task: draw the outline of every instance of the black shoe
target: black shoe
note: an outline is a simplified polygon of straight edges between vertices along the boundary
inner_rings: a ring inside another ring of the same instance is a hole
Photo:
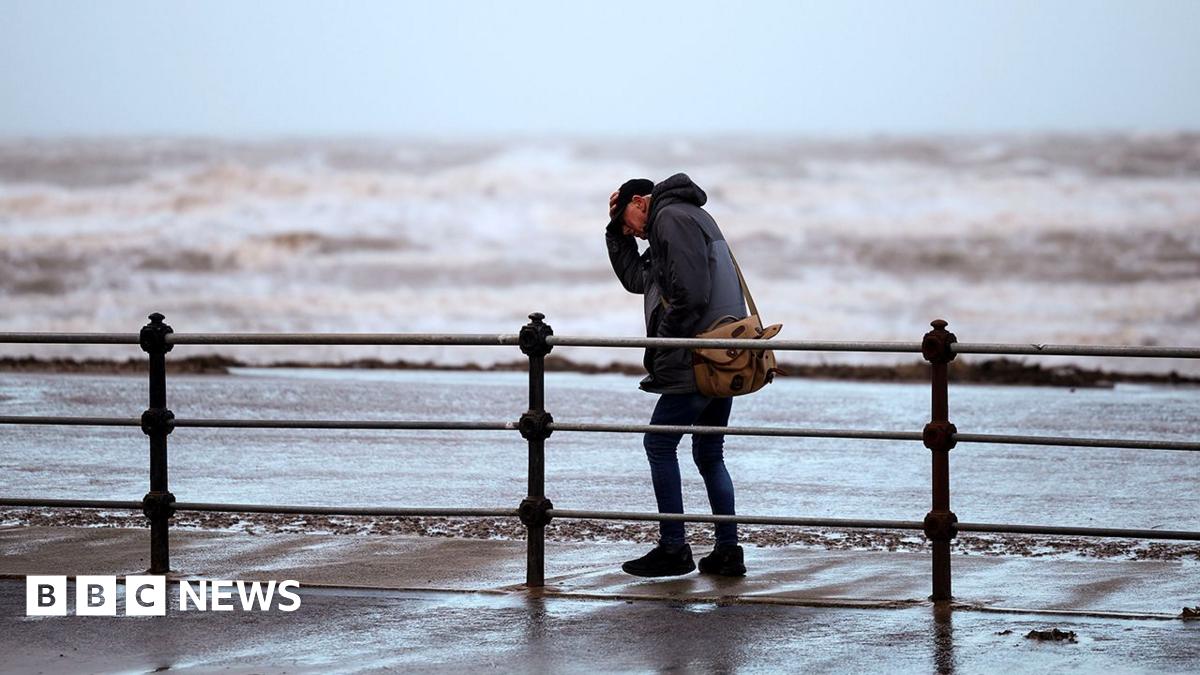
[[[744,576],[746,572],[744,561],[744,553],[742,547],[738,545],[719,545],[708,555],[699,560],[699,569],[701,573],[735,577]]]
[[[684,575],[691,572],[696,568],[690,547],[686,544],[675,546],[658,545],[646,555],[623,563],[622,568],[626,573],[636,576],[645,577],[658,577]]]

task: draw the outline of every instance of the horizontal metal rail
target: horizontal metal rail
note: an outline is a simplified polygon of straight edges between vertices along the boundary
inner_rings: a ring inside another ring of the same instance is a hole
[[[170,428],[241,428],[282,429],[335,429],[358,430],[458,430],[509,431],[518,429],[517,422],[375,420],[314,420],[300,419],[282,420],[262,419],[206,419],[176,418],[169,422]],[[0,424],[25,425],[101,426],[142,426],[139,418],[24,416],[0,416]]]
[[[1115,538],[1178,540],[1200,541],[1200,532],[1145,529],[1073,527],[1057,526],[980,523],[969,523],[961,522],[956,524],[958,532],[1053,535]]]
[[[519,344],[517,334],[365,333],[173,333],[166,336],[166,343],[174,345],[344,345],[515,346]],[[921,353],[921,343],[884,341],[821,341],[619,337],[551,335],[545,339],[549,346],[612,347],[773,349],[779,351],[805,351]],[[957,354],[996,354],[1057,355],[1159,358],[1200,358],[1200,347],[1119,346],[1105,345],[1063,345],[1028,343],[952,343],[951,350]],[[0,344],[139,344],[139,334],[113,333],[0,332]]]
[[[251,513],[299,515],[343,515],[347,516],[410,517],[518,517],[518,511],[513,508],[370,507],[284,505],[174,502],[173,508],[177,511]],[[143,502],[102,500],[2,498],[0,502],[0,507],[115,509],[142,510]]]
[[[143,506],[142,501],[97,500],[75,499],[48,499],[0,498],[0,506],[5,507],[73,508],[92,509],[141,510]]]
[[[957,443],[978,443],[1078,447],[1194,451],[1200,451],[1200,442],[1162,441],[1135,439],[1088,438],[1072,437],[1047,437],[1016,435],[956,433],[953,437]]]
[[[364,516],[393,517],[518,517],[518,511],[514,508],[420,508],[356,507],[268,505],[176,502],[174,508],[180,511],[253,513],[276,514]]]
[[[141,426],[140,418],[90,417],[52,416],[0,416],[0,424],[23,425],[50,425],[73,426]]]
[[[671,514],[551,509],[547,513],[554,518],[641,521],[680,521],[698,523],[727,523],[849,528],[854,529],[885,529],[924,530],[924,523],[917,521],[835,519],[697,514]],[[1122,538],[1182,540],[1200,540],[1200,532],[1141,529],[1065,527],[976,523],[957,523],[957,531],[966,531],[1011,534],[1035,534]]]
[[[957,354],[1017,354],[1040,355],[1092,356],[1154,358],[1200,358],[1200,348],[1188,347],[1124,346],[1024,344],[989,343],[952,343],[951,350]]]
[[[874,430],[780,428],[772,427],[723,427],[664,425],[571,423],[554,422],[548,425],[549,431],[607,433],[646,433],[813,438],[832,438],[866,440],[923,441],[922,432]],[[317,429],[372,430],[450,430],[473,431],[519,431],[519,422],[392,420],[231,419],[206,419],[176,418],[170,422],[173,428]],[[956,433],[953,438],[959,443],[972,443],[1187,451],[1200,451],[1200,442],[1068,437],[1046,437],[1017,435]],[[21,416],[0,416],[0,424],[27,425],[99,426],[141,426],[140,418]]]
[[[166,337],[166,343],[174,345],[371,345],[380,346],[395,345],[464,346],[518,346],[518,336],[514,334],[425,334],[421,333],[403,334],[377,333],[172,333]]]
[[[312,420],[259,420],[237,419],[193,419],[183,418],[174,420],[174,427],[209,428],[308,429],[386,430],[463,430],[500,431],[517,430],[517,422],[432,421]]]
[[[640,348],[644,347],[661,348],[697,348],[772,349],[778,351],[883,352],[904,353],[921,353],[920,342],[840,342],[818,341],[731,339],[667,338],[567,336],[551,335],[546,340],[549,346]]]
[[[651,433],[707,435],[799,437],[916,441],[922,441],[922,432],[908,432],[873,430],[802,429],[792,428],[758,427],[724,427],[667,425],[566,423],[554,422],[549,425],[550,431],[571,432],[631,433]]]
[[[1,332],[0,337],[0,344],[131,344],[135,345],[139,344],[139,335],[135,333],[130,334],[120,333],[62,333],[40,332]]]
[[[673,433],[703,435],[715,435],[831,438],[910,441],[923,441],[922,432],[870,430],[813,429],[758,427],[720,427],[620,424],[574,424],[555,422],[548,425],[552,431],[575,432],[642,433]],[[1163,441],[1134,439],[1121,439],[1029,436],[1015,435],[955,433],[952,438],[959,443],[975,442],[979,443],[1060,446],[1193,451],[1200,451],[1200,442]]]
[[[811,527],[836,527],[854,529],[890,529],[923,530],[924,524],[920,521],[876,520],[814,518],[775,516],[651,513],[558,509],[552,508],[546,513],[553,518],[637,521],[677,521],[697,523],[728,523]]]

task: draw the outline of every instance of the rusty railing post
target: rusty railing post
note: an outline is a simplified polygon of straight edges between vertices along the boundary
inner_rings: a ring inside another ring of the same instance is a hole
[[[528,495],[520,504],[518,510],[521,521],[527,527],[527,561],[526,586],[532,588],[544,586],[544,529],[551,519],[547,511],[554,506],[544,495],[545,441],[551,433],[552,416],[544,410],[544,358],[552,349],[546,339],[553,334],[551,327],[543,322],[544,314],[535,312],[529,315],[531,322],[522,327],[519,334],[519,347],[529,358],[529,408],[520,418],[518,428],[521,434],[528,442]]]
[[[168,488],[167,437],[173,429],[174,414],[166,407],[165,354],[174,347],[165,338],[174,330],[163,322],[164,316],[158,312],[149,315],[150,322],[140,330],[140,346],[149,356],[149,408],[141,415],[141,428],[149,438],[150,460],[150,489],[143,499],[143,512],[150,521],[151,535],[151,562],[149,572],[153,574],[165,574],[170,570],[169,549],[169,520],[173,514],[175,498]]]
[[[956,342],[956,336],[946,330],[947,322],[939,318],[931,322],[933,330],[924,335],[922,343],[922,355],[932,365],[932,403],[931,420],[923,430],[923,443],[932,453],[932,508],[924,519],[924,531],[932,546],[932,600],[936,602],[949,601],[952,597],[950,543],[957,533],[957,517],[950,509],[949,464],[949,452],[955,445],[956,427],[948,420],[948,365],[955,357],[951,345]]]

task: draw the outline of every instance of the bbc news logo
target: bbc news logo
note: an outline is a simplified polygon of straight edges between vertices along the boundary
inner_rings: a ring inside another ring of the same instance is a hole
[[[178,611],[187,611],[269,611],[273,608],[286,613],[299,609],[302,601],[297,593],[300,584],[294,580],[255,582],[224,580],[178,580]],[[67,616],[70,598],[73,594],[75,616],[114,616],[118,614],[118,576],[75,576],[75,594],[68,593],[68,578],[64,576],[26,576],[26,616]],[[168,608],[168,585],[165,577],[157,575],[132,575],[124,577],[124,616],[165,616]]]

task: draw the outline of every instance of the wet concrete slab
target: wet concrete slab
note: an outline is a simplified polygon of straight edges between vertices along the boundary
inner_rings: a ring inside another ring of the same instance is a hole
[[[525,547],[518,541],[418,537],[270,534],[176,530],[171,535],[172,569],[175,576],[236,579],[296,579],[304,585],[512,593],[524,592]],[[640,579],[620,572],[620,561],[643,554],[645,545],[607,542],[571,543],[547,542],[545,595],[703,602],[775,603],[861,607],[897,607],[928,604],[930,559],[927,555],[906,552],[836,551],[802,547],[747,547],[748,577],[733,579],[696,574],[666,579]],[[1070,612],[1170,618],[1179,616],[1183,607],[1200,605],[1200,563],[1190,560],[1174,561],[959,555],[953,558],[955,600],[963,608]],[[0,528],[0,575],[55,574],[136,574],[148,567],[148,532],[138,529],[47,527]]]
[[[24,617],[19,610],[24,600],[22,580],[0,580],[0,671],[30,673],[143,672],[166,671],[253,673],[296,672],[619,672],[1006,672],[1195,672],[1200,666],[1200,624],[1191,622],[937,610],[929,606],[890,608],[807,607],[727,602],[644,602],[616,599],[590,599],[521,593],[466,593],[309,587],[301,590],[302,604],[296,612],[179,612],[175,593],[166,617]],[[1047,642],[1026,639],[1027,632],[1054,628],[1074,633],[1075,641]]]
[[[134,574],[147,568],[148,535],[145,530],[50,527],[0,528],[0,585],[0,672],[147,672],[166,669],[205,672],[458,672],[483,669],[505,672],[637,672],[675,670],[703,672],[888,671],[895,672],[1052,671],[1185,672],[1200,670],[1200,622],[1173,618],[1184,605],[1199,605],[1196,563],[961,556],[954,559],[957,604],[948,608],[927,603],[929,558],[911,553],[829,551],[807,548],[747,548],[748,576],[740,580],[695,575],[647,581],[621,574],[618,563],[642,552],[643,545],[607,543],[547,543],[547,589],[536,593],[523,589],[524,545],[513,541],[381,536],[299,535],[176,530],[172,532],[173,577],[300,580],[303,603],[296,612],[204,612],[180,610],[174,585],[167,617],[25,617],[23,574]],[[1075,641],[1045,642],[1025,638],[1027,632],[1055,629],[1074,632]]]

